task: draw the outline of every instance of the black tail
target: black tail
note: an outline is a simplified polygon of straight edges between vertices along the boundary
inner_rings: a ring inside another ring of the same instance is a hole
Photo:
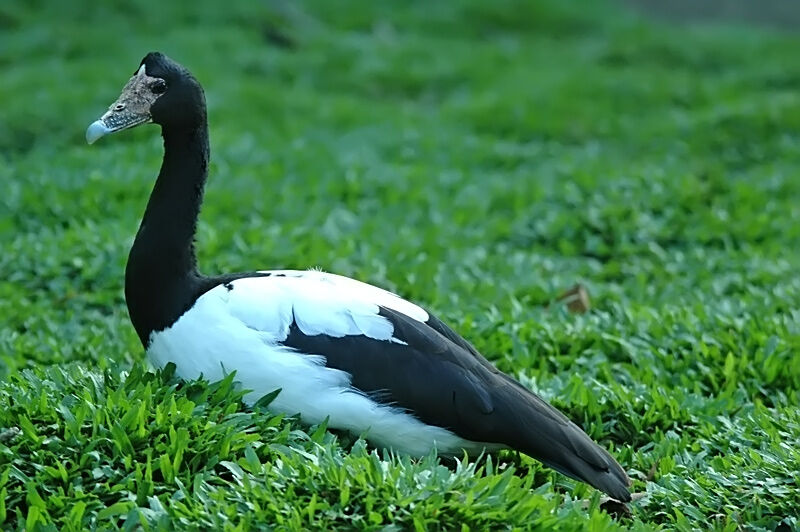
[[[621,502],[629,502],[631,498],[629,487],[630,481],[624,470],[609,453],[598,445],[580,428],[548,403],[509,378],[507,386],[496,397],[498,403],[507,403],[496,410],[508,412],[506,423],[507,444],[567,476],[587,483]]]
[[[426,324],[472,357],[461,358],[463,366],[471,368],[472,375],[482,382],[480,389],[491,396],[491,410],[478,416],[467,404],[463,408],[461,421],[467,424],[465,437],[480,441],[498,442],[525,453],[567,476],[587,483],[619,501],[628,502],[631,498],[628,487],[630,482],[625,472],[610,454],[593,442],[586,433],[560,412],[510,377],[500,372],[471,345],[438,319],[431,315]],[[484,372],[475,367],[475,363],[483,368]]]

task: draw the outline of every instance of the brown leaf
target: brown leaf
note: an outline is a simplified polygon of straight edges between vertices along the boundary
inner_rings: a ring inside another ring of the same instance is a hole
[[[578,283],[558,297],[557,301],[566,303],[567,309],[571,312],[581,314],[589,311],[591,306],[588,291],[584,285]]]

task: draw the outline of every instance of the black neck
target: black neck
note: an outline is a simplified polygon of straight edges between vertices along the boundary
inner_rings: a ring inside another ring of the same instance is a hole
[[[162,127],[165,148],[163,163],[129,256],[126,271],[125,293],[131,319],[142,342],[146,347],[151,332],[161,330],[173,324],[192,304],[202,289],[203,277],[198,273],[194,248],[195,231],[208,169],[209,151],[207,126],[204,116],[196,126],[179,128]]]

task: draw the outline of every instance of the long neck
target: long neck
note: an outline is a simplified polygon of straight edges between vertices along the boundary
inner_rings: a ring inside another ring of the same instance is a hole
[[[163,163],[129,256],[126,272],[126,299],[132,321],[143,343],[147,345],[150,333],[171,326],[193,303],[196,289],[201,277],[197,270],[194,243],[195,231],[208,169],[209,151],[207,124],[203,118],[197,126],[178,129],[163,127],[164,155]]]

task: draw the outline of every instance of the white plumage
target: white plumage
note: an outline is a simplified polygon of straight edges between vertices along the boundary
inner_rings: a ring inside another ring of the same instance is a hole
[[[418,456],[428,454],[434,447],[442,454],[459,454],[464,450],[496,449],[501,446],[468,441],[443,428],[425,424],[399,408],[381,404],[351,387],[349,373],[325,366],[323,357],[300,352],[280,344],[288,335],[293,320],[305,335],[322,334],[337,338],[347,335],[361,335],[378,340],[402,342],[393,337],[393,323],[377,313],[381,305],[420,321],[428,320],[425,310],[385,290],[341,276],[315,271],[270,271],[268,276],[242,278],[214,288],[202,295],[191,309],[185,313],[169,328],[152,333],[147,353],[153,364],[159,367],[173,361],[181,378],[192,379],[202,376],[213,381],[235,370],[237,382],[250,391],[245,399],[252,402],[277,389],[282,390],[270,405],[270,409],[292,415],[299,414],[304,422],[315,424],[329,418],[329,426],[364,435],[376,445]]]

